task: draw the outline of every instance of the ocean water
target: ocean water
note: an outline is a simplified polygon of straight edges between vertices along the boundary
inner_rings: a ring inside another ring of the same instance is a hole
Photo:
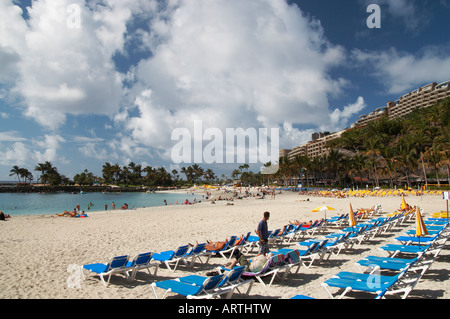
[[[112,202],[115,203],[116,210],[120,208],[122,204],[127,203],[130,209],[135,208],[161,206],[165,205],[164,200],[169,204],[183,204],[187,198],[191,203],[195,198],[198,202],[202,200],[202,196],[189,193],[126,193],[106,193],[97,192],[93,193],[80,194],[62,193],[47,193],[43,194],[35,193],[0,193],[0,210],[12,217],[19,215],[49,215],[63,213],[64,210],[71,211],[79,204],[80,210],[84,210],[87,214],[90,211],[104,211],[106,203],[108,206],[108,210],[112,210]],[[88,211],[88,203],[93,204]]]

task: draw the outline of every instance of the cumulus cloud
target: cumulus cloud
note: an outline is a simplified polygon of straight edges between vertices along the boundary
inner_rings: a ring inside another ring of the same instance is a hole
[[[116,51],[122,48],[123,42],[122,34],[126,31],[126,22],[131,15],[130,9],[123,5],[118,4],[112,5],[111,1],[103,1],[103,5],[89,5],[80,0],[42,0],[32,2],[32,6],[27,8],[29,18],[25,21],[22,17],[22,10],[11,1],[2,1],[0,5],[0,19],[3,27],[0,31],[2,42],[0,49],[0,60],[11,60],[9,69],[0,72],[0,78],[14,83],[14,91],[23,97],[26,110],[25,114],[47,128],[56,129],[64,123],[66,114],[113,114],[119,109],[122,92],[121,76],[116,70],[111,58]],[[76,8],[75,12],[67,9]]]
[[[331,121],[330,125],[326,125],[321,129],[326,130],[335,131],[344,128],[347,124],[350,117],[356,114],[360,114],[361,111],[367,106],[365,102],[363,97],[358,97],[356,102],[345,106],[342,110],[336,108],[329,116]]]
[[[34,140],[34,144],[37,148],[45,150],[42,152],[38,150],[33,152],[33,158],[38,162],[53,161],[58,160],[62,162],[66,162],[66,159],[58,154],[58,150],[59,150],[61,146],[61,142],[62,143],[66,142],[64,138],[58,135],[45,135],[44,140]]]
[[[63,163],[68,162],[64,157],[58,154],[58,151],[66,140],[64,138],[58,135],[45,135],[43,139],[35,139],[29,140],[15,136],[15,132],[5,132],[0,134],[0,142],[14,142],[7,146],[5,145],[1,145],[4,153],[0,160],[0,165],[34,165],[38,162],[52,161],[59,161]]]
[[[107,126],[119,131],[115,138],[107,142],[88,140],[78,150],[86,156],[104,160],[108,155],[131,160],[135,156],[160,156],[168,160],[170,154],[171,132],[176,128],[185,127],[191,130],[195,120],[201,120],[205,129],[210,128],[280,128],[281,146],[291,147],[308,140],[312,132],[296,129],[298,125],[319,125],[325,117],[331,126],[342,122],[348,117],[342,112],[337,120],[324,115],[329,113],[329,97],[340,94],[347,81],[330,76],[331,70],[343,63],[346,54],[343,48],[329,42],[319,21],[306,15],[295,5],[290,5],[284,0],[189,0],[158,1],[154,0],[94,1],[72,0],[34,0],[23,19],[21,9],[10,0],[0,2],[1,40],[0,61],[9,61],[8,67],[0,71],[0,84],[9,83],[13,93],[23,96],[21,107],[24,114],[46,128],[53,130],[52,135],[45,136],[45,142],[33,145],[43,149],[33,153],[34,159],[56,159],[58,150],[65,140],[57,137],[57,131],[66,121],[67,115],[101,114],[110,116],[114,125]],[[131,59],[131,48],[144,54],[122,74],[113,60],[118,54]]]
[[[416,54],[399,52],[395,48],[385,51],[368,52],[357,49],[353,51],[353,58],[364,68],[369,68],[373,76],[380,80],[386,87],[389,93],[399,94],[404,92],[435,81],[447,81],[450,68],[450,58],[446,53],[449,47],[429,47]]]
[[[135,68],[137,83],[134,88],[138,95],[134,104],[140,114],[129,117],[127,126],[135,140],[152,147],[167,147],[167,141],[173,128],[184,127],[191,129],[194,120],[202,119],[204,127],[224,128],[251,127],[284,127],[287,118],[290,125],[315,123],[323,118],[323,113],[328,113],[328,96],[339,92],[343,85],[342,79],[332,79],[329,75],[329,70],[343,61],[344,52],[341,47],[330,44],[325,37],[320,22],[304,15],[297,6],[288,5],[285,1],[229,1],[220,0],[216,1],[178,1],[176,5],[164,11],[165,19],[154,17],[150,23],[147,46],[152,49],[152,57],[142,61]]]

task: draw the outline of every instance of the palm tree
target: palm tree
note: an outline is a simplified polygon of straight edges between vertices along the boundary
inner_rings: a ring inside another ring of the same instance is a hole
[[[46,163],[38,163],[34,170],[36,171],[40,171],[41,173],[40,179],[42,183],[47,184],[48,182],[52,184],[59,184],[61,181],[61,176],[58,172],[56,168],[57,167],[53,167],[52,163],[48,161],[44,162]]]
[[[366,150],[365,155],[366,155],[370,158],[372,166],[376,184],[377,188],[379,185],[377,167],[380,159],[379,157],[381,153],[381,150],[380,139],[376,136],[366,140],[365,146]]]
[[[408,187],[411,187],[410,175],[414,170],[417,166],[417,162],[418,160],[417,155],[417,151],[412,140],[404,139],[399,142],[399,153],[396,157],[396,162],[402,167],[403,167],[407,182]]]
[[[430,166],[432,166],[435,170],[436,178],[438,186],[439,187],[440,187],[439,168],[441,167],[443,159],[442,152],[440,145],[435,143],[425,152],[426,159]]]
[[[24,183],[27,183],[27,180],[31,181],[34,178],[32,174],[28,169],[24,168],[20,168],[19,170],[20,174],[20,177],[22,177],[24,181]]]
[[[103,179],[104,179],[106,183],[111,183],[113,179],[113,176],[112,167],[111,163],[107,162],[103,165],[102,173]]]
[[[390,186],[391,188],[395,187],[393,185],[393,176],[397,174],[396,167],[397,169],[395,158],[396,154],[395,152],[396,148],[390,147],[389,146],[384,148],[381,151],[381,155],[383,158],[384,162],[384,166],[382,170],[383,172],[389,176]]]
[[[20,169],[16,164],[10,171],[11,174],[8,175],[11,176],[16,175],[18,179],[19,184],[20,182]]]
[[[329,172],[334,178],[336,182],[340,183],[340,177],[341,163],[343,159],[343,155],[339,151],[335,149],[331,149],[328,154],[328,155],[325,156],[325,159],[326,167]]]

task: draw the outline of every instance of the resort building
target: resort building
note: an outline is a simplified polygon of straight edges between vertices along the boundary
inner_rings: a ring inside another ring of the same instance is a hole
[[[388,110],[388,115],[390,119],[404,116],[410,113],[415,109],[424,108],[437,103],[437,102],[450,96],[450,80],[442,83],[438,84],[434,82],[419,88],[413,91],[402,96],[399,100],[392,102],[388,102],[387,106]]]
[[[310,157],[308,158],[313,158],[325,155],[329,152],[329,148],[326,147],[326,143],[329,141],[340,137],[345,130],[333,133],[312,133],[312,140],[303,145],[296,147],[289,151],[287,156],[289,160],[293,160],[297,155]]]
[[[356,127],[366,125],[368,122],[376,120],[388,114],[388,107],[386,106],[384,107],[380,107],[375,110],[372,112],[366,115],[359,115],[360,119],[355,122],[357,123],[352,124],[351,127]]]
[[[434,82],[419,88],[409,93],[402,96],[399,100],[392,102],[387,102],[387,106],[377,108],[372,112],[366,115],[361,115],[359,120],[350,127],[354,128],[365,125],[371,121],[378,119],[386,115],[391,119],[404,116],[419,108],[424,108],[434,104],[450,96],[450,80],[442,83],[438,84]],[[312,158],[325,155],[329,152],[329,148],[325,146],[328,141],[340,137],[345,130],[333,133],[316,133],[312,134],[312,140],[304,144],[291,149],[284,149],[280,150],[280,157],[287,156],[289,160],[293,160],[298,155]]]

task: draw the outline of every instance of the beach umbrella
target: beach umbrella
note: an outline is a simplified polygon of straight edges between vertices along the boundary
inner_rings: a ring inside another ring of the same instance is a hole
[[[356,226],[356,220],[355,215],[352,208],[352,206],[350,203],[350,208],[348,218],[349,216],[349,223],[350,227],[352,227]]]
[[[418,206],[416,209],[416,237],[417,235],[419,241],[418,243],[420,247],[420,237],[428,235],[428,231],[421,215]]]
[[[329,210],[334,210],[336,209],[329,206],[325,205],[322,206],[318,207],[312,210],[314,212],[324,212],[325,214],[325,221],[326,219],[326,212]]]

